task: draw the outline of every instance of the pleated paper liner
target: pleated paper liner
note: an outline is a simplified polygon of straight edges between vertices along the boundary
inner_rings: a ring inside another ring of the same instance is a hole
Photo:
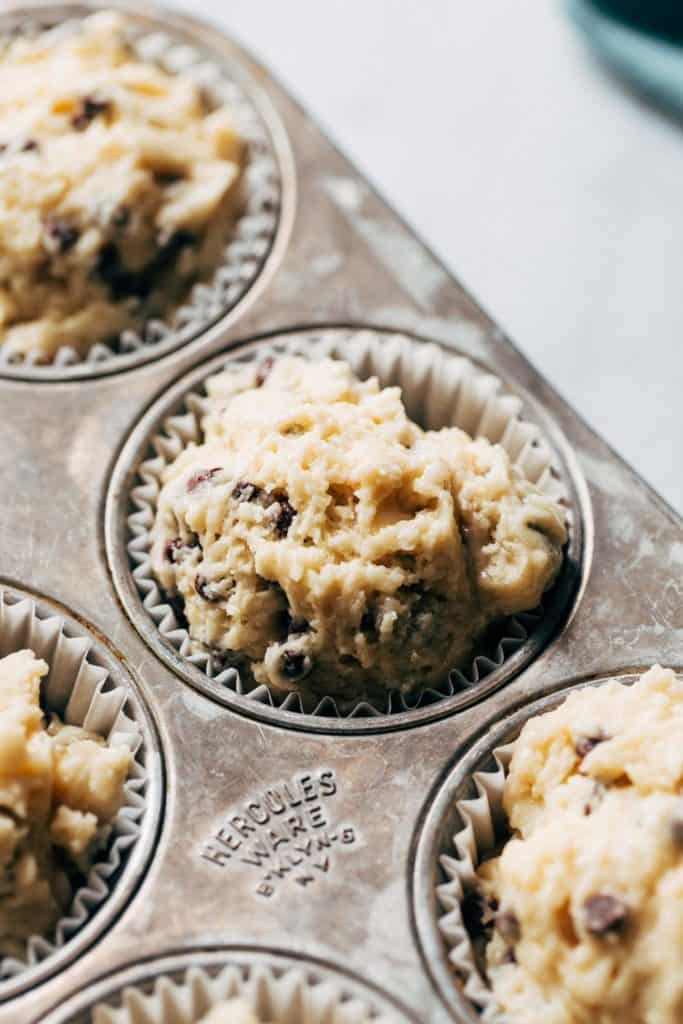
[[[461,993],[470,1002],[473,1018],[488,1024],[506,1024],[506,1020],[496,1001],[485,972],[485,941],[483,936],[471,934],[464,922],[462,902],[476,891],[476,872],[481,863],[499,852],[502,845],[512,836],[503,804],[503,794],[516,739],[527,720],[557,708],[569,694],[588,685],[600,685],[611,680],[607,679],[567,687],[517,712],[509,726],[505,721],[493,731],[489,744],[485,743],[477,762],[478,767],[467,775],[459,789],[469,794],[453,803],[457,814],[457,825],[453,833],[442,844],[437,874],[441,879],[436,889],[439,932],[445,944],[448,958],[455,978],[459,978]],[[618,678],[621,683],[630,684],[636,677]]]
[[[63,616],[38,609],[33,599],[0,588],[0,657],[28,648],[49,664],[49,672],[42,683],[42,696],[47,709],[58,714],[66,724],[81,726],[104,737],[110,746],[123,746],[134,755],[124,791],[124,804],[102,837],[103,845],[101,854],[74,895],[69,909],[49,935],[34,935],[28,941],[24,960],[6,957],[0,960],[0,996],[5,982],[54,958],[104,905],[138,842],[146,810],[149,779],[143,731],[137,719],[137,710],[128,690],[112,681],[107,670],[92,650],[93,643],[84,632],[77,635],[66,627]]]
[[[493,749],[491,756],[495,766],[490,770],[475,772],[472,777],[472,787],[476,792],[476,796],[458,801],[455,805],[463,826],[452,836],[452,850],[440,856],[441,873],[449,880],[437,887],[437,899],[442,912],[438,922],[439,929],[448,949],[448,957],[455,973],[461,981],[463,994],[479,1012],[484,1024],[505,1024],[484,972],[483,947],[478,949],[478,938],[470,934],[464,924],[462,906],[464,899],[475,890],[477,868],[484,860],[493,855],[502,841],[509,837],[510,832],[503,806],[503,789],[513,750],[513,743]]]
[[[149,19],[139,24],[131,14],[121,11],[130,42],[139,57],[157,64],[167,72],[190,76],[198,83],[212,106],[227,104],[233,114],[239,135],[246,144],[246,160],[240,184],[239,214],[226,241],[221,263],[210,278],[194,285],[186,301],[163,318],[149,319],[141,330],[126,330],[110,343],[96,343],[83,355],[70,346],[60,347],[51,364],[38,363],[33,355],[14,352],[0,343],[0,373],[28,369],[33,379],[56,379],[77,369],[77,375],[113,370],[136,365],[163,354],[197,337],[234,307],[258,276],[272,245],[278,223],[281,188],[278,164],[268,130],[257,109],[243,89],[214,55],[195,44],[192,38],[169,34],[160,14],[157,31],[149,32]],[[13,23],[16,32],[32,33],[49,23],[56,36],[77,31],[83,18],[101,8],[68,4],[42,9],[39,26],[27,19],[22,25],[16,12],[0,15],[0,37],[4,26]]]
[[[323,332],[298,333],[282,340],[256,346],[243,353],[208,365],[206,377],[225,367],[237,367],[286,353],[313,359],[328,357],[346,360],[361,379],[375,374],[382,386],[400,385],[408,415],[427,429],[453,425],[502,445],[525,476],[565,506],[570,531],[573,522],[568,487],[561,474],[556,456],[537,425],[523,417],[522,399],[505,391],[502,381],[462,356],[458,356],[433,343],[420,342],[401,334],[386,335],[368,330],[331,329]],[[237,665],[194,642],[151,571],[151,529],[165,469],[188,444],[201,441],[200,422],[205,409],[206,395],[203,389],[189,388],[182,401],[163,422],[163,430],[149,438],[148,455],[140,464],[130,494],[122,497],[128,504],[128,552],[134,580],[145,610],[167,643],[184,659],[201,670],[217,686],[284,710],[335,717],[374,716],[400,713],[453,696],[456,692],[473,687],[523,646],[544,619],[544,606],[507,619],[493,626],[477,649],[468,670],[454,669],[440,685],[404,696],[396,689],[387,690],[386,697],[363,699],[341,709],[332,697],[306,699],[296,692],[278,696],[265,685],[255,683]]]
[[[255,1013],[260,1024],[410,1024],[410,1019],[393,1005],[388,998],[343,973],[306,961],[259,953],[214,953],[210,963],[202,953],[155,961],[137,968],[117,985],[116,978],[100,986],[96,994],[82,993],[71,1013],[69,1006],[47,1019],[56,1024],[196,1024],[213,1008],[227,1000],[240,999]]]

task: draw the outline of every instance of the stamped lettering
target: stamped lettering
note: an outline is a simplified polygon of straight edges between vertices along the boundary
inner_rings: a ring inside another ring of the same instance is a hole
[[[271,898],[282,883],[287,882],[306,888],[330,873],[336,851],[351,848],[358,840],[357,831],[351,824],[336,824],[330,802],[338,792],[334,770],[320,770],[313,773],[301,773],[286,782],[279,782],[254,795],[239,807],[229,812],[214,833],[201,847],[200,856],[216,868],[225,869],[239,864],[247,866],[259,875],[254,890],[260,897]]]

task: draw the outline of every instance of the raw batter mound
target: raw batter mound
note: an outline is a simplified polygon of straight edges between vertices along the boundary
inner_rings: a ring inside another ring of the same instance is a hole
[[[407,418],[398,388],[380,389],[375,377],[360,383],[345,362],[284,357],[259,368],[225,372],[209,379],[203,445],[189,445],[166,471],[153,530],[152,568],[168,594],[181,596],[192,638],[215,650],[241,655],[250,665],[255,680],[282,692],[294,689],[349,698],[397,687],[405,691],[442,679],[449,669],[466,662],[476,638],[492,619],[534,607],[559,570],[566,533],[560,508],[516,472],[503,449],[454,429],[426,433]]]
[[[95,342],[114,340],[125,328],[140,327],[150,316],[165,315],[185,297],[192,283],[218,266],[236,209],[242,150],[228,109],[207,110],[199,87],[188,76],[167,74],[151,63],[140,62],[125,44],[123,20],[106,11],[84,19],[79,30],[67,36],[47,32],[35,38],[16,38],[0,55],[0,342],[13,351],[47,362],[65,344],[85,353]]]
[[[103,827],[113,819],[121,806],[124,786],[130,763],[130,753],[123,748],[109,748],[101,738],[81,728],[65,725],[54,715],[47,719],[40,707],[40,680],[48,671],[48,665],[26,649],[0,659],[0,954],[22,957],[29,936],[48,933],[68,906],[72,895],[70,881],[86,873],[92,862]]]
[[[615,681],[574,693],[555,711],[528,721],[516,743],[503,800],[516,837],[509,840],[500,856],[479,868],[486,907],[496,926],[487,948],[488,974],[506,1021],[524,1024],[682,1024],[683,1008],[683,685],[671,672],[655,666],[630,688]]]
[[[210,1011],[199,1020],[196,1024],[261,1024],[256,1014],[245,1000],[238,998],[232,998],[214,1005]]]

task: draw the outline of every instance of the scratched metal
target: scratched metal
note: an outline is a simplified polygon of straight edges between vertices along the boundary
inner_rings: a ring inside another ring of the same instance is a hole
[[[257,81],[276,124],[284,200],[278,234],[261,275],[240,305],[204,336],[144,367],[91,380],[54,383],[0,379],[0,471],[5,487],[0,509],[2,578],[60,602],[105,637],[147,699],[158,729],[168,779],[160,839],[136,893],[102,937],[58,976],[0,1007],[0,1024],[32,1022],[96,979],[140,960],[192,947],[228,944],[305,954],[354,972],[398,997],[421,1021],[466,1020],[444,1005],[421,957],[409,899],[419,821],[430,790],[485,726],[528,698],[590,676],[636,672],[656,661],[683,668],[683,522],[579,419],[263,68],[227,38],[176,13],[158,15],[191,38],[210,42]],[[118,603],[104,551],[103,514],[108,482],[119,451],[146,408],[171,382],[219,351],[279,330],[329,324],[370,325],[407,331],[454,347],[533,395],[552,417],[570,443],[584,526],[582,573],[572,614],[562,629],[517,677],[478,703],[449,717],[390,732],[345,735],[308,732],[255,720],[219,705],[182,682],[144,643]],[[289,831],[275,851],[282,859],[257,854]],[[140,2],[128,9],[154,15],[156,9]]]

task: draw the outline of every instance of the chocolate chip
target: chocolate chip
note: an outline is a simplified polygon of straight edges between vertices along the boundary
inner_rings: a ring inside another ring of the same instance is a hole
[[[519,940],[521,936],[520,924],[518,918],[512,911],[507,910],[497,913],[495,919],[495,927],[507,944],[514,946]]]
[[[164,550],[164,555],[166,559],[172,563],[175,562],[175,555],[183,546],[182,538],[176,538],[166,543]]]
[[[628,919],[628,908],[620,899],[608,893],[599,893],[587,898],[583,905],[583,918],[586,929],[591,933],[599,936],[617,934],[623,931]]]
[[[221,599],[210,592],[211,583],[202,574],[197,574],[195,578],[194,585],[195,590],[199,596],[208,602],[214,602]]]
[[[681,809],[674,817],[671,822],[671,832],[672,842],[683,849],[683,809]]]
[[[87,95],[79,100],[71,117],[71,124],[74,129],[78,131],[84,131],[94,119],[101,114],[107,113],[111,108],[111,103],[107,100],[98,99],[91,95]]]
[[[176,258],[182,249],[191,245],[197,241],[197,235],[181,227],[170,232],[162,231],[157,240],[160,247],[159,253],[152,265],[155,274],[167,268]]]
[[[592,736],[579,736],[575,742],[575,750],[578,756],[583,759],[598,745],[609,738],[603,733],[598,733]]]
[[[20,152],[36,152],[40,150],[39,144],[36,140],[32,138],[28,138],[24,143],[21,148]]]
[[[122,261],[118,247],[112,242],[106,243],[99,252],[94,272],[109,288],[113,299],[118,300],[130,297],[145,299],[152,290],[158,277],[170,268],[182,249],[196,240],[196,236],[185,230],[178,230],[167,236],[162,236],[158,239],[160,248],[156,256],[142,269],[135,271],[129,270]]]
[[[285,650],[282,655],[280,661],[280,670],[283,676],[287,679],[295,680],[303,678],[311,672],[312,668],[312,663],[310,658],[300,651]]]
[[[286,497],[277,492],[272,495],[274,502],[271,506],[269,515],[270,514],[275,532],[281,539],[287,535],[297,511],[291,505]]]
[[[73,225],[64,219],[58,217],[48,216],[44,223],[44,230],[49,249],[63,254],[75,245],[79,237],[79,230]]]
[[[155,171],[153,176],[156,183],[161,187],[172,185],[184,180],[185,176],[183,173],[176,170],[164,170],[160,171]]]
[[[266,357],[258,366],[255,378],[255,387],[261,387],[265,383],[273,368],[275,361],[273,357]]]
[[[118,248],[114,243],[109,242],[104,245],[98,255],[95,267],[95,273],[108,287],[114,300],[132,297],[144,298],[151,289],[153,283],[145,271],[137,272],[129,271],[122,262]]]
[[[115,228],[122,228],[127,226],[130,222],[131,212],[128,206],[122,205],[116,208],[111,215],[110,222]]]
[[[360,630],[366,637],[370,643],[376,643],[379,638],[376,613],[370,610],[366,610],[363,614],[360,621]]]
[[[239,481],[235,486],[232,492],[233,500],[249,502],[256,500],[261,494],[262,489],[258,485],[243,481]]]
[[[202,483],[211,480],[215,474],[219,472],[223,467],[214,467],[210,469],[205,469],[192,474],[188,480],[186,488],[188,493],[192,492]]]

